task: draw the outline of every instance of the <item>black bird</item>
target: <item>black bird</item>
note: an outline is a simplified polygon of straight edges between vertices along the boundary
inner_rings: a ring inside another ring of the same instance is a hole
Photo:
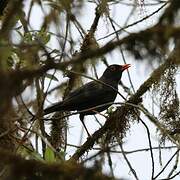
[[[63,101],[56,103],[53,105],[49,107],[44,110],[44,115],[58,111],[72,111],[76,110],[78,111],[82,111],[84,112],[80,112],[80,119],[82,122],[88,134],[89,134],[85,125],[83,121],[85,115],[90,115],[95,114],[98,112],[104,111],[106,109],[113,103],[117,95],[118,89],[118,85],[122,75],[122,72],[130,67],[130,64],[120,65],[119,65],[113,64],[115,65],[110,65],[104,72],[102,76],[96,81],[95,80],[88,83],[77,89],[69,94]]]

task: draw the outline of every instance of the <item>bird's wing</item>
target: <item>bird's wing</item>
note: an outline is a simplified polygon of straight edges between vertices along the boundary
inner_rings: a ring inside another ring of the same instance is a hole
[[[62,107],[62,102],[57,102],[59,103],[54,103],[54,104],[44,109],[44,115],[46,115],[54,112],[63,110]]]
[[[117,93],[109,87],[106,86],[94,81],[91,82],[86,84],[80,88],[72,92],[67,96],[63,102],[62,107],[63,105],[64,109],[75,110],[81,110],[100,105],[105,103],[114,101],[115,98]]]
[[[88,107],[92,107],[91,103],[92,104],[93,104],[97,101],[94,99],[98,99],[100,94],[99,93],[102,88],[101,88],[100,84],[92,82],[90,82],[70,93],[69,94],[63,101],[55,103],[51,106],[50,106],[45,109],[44,110],[44,115],[57,111],[66,110],[68,111],[86,109],[88,105]]]

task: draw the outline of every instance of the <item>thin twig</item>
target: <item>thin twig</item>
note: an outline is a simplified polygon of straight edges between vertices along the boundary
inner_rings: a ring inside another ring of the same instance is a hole
[[[135,93],[135,91],[130,75],[128,68],[127,70],[129,81],[130,83],[134,93]],[[119,48],[119,49],[122,56],[122,58],[125,64],[127,63],[122,49],[120,45]],[[116,29],[111,18],[109,16],[109,18],[111,25],[115,32],[116,32]],[[120,40],[118,33],[115,33],[116,35],[117,40]]]
[[[138,24],[138,23],[142,22],[147,19],[151,17],[152,16],[157,13],[165,7],[169,2],[167,2],[169,1],[165,2],[162,6],[152,13],[147,16],[142,18],[142,19],[139,20],[124,27],[119,30],[118,30],[103,37],[98,39],[97,41],[102,40],[111,36],[115,34],[115,33],[119,33],[125,29],[126,29],[133,26]]]
[[[152,145],[150,136],[150,132],[148,127],[144,121],[139,117],[139,119],[146,129],[148,137],[149,146],[150,148],[149,147],[150,151],[151,158],[152,164],[152,172],[151,179],[153,180],[154,174],[154,157],[152,149]]]
[[[133,168],[131,164],[126,156],[126,154],[124,152],[122,144],[119,139],[119,137],[116,137],[117,140],[119,144],[120,148],[122,152],[122,154],[130,169],[136,180],[140,180],[139,179],[137,176],[136,172]]]
[[[168,178],[171,177],[175,170],[177,169],[179,160],[179,153],[178,151],[176,158],[175,163],[172,168],[172,169],[168,175]]]
[[[180,150],[179,148],[168,161],[162,169],[154,178],[155,179],[161,175],[162,173],[170,163],[172,160]]]

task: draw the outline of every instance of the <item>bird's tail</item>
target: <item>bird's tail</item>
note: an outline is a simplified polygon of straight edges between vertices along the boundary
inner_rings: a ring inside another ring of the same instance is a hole
[[[45,110],[44,108],[44,115],[45,115],[55,112],[63,110],[62,109],[62,103],[60,102],[61,103],[57,103],[51,106],[46,108]]]

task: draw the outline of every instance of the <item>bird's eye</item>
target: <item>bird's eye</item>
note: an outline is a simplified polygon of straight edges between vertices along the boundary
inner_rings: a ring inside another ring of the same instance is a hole
[[[113,65],[110,69],[112,70],[110,71],[115,71],[116,69],[115,65],[114,67]]]

